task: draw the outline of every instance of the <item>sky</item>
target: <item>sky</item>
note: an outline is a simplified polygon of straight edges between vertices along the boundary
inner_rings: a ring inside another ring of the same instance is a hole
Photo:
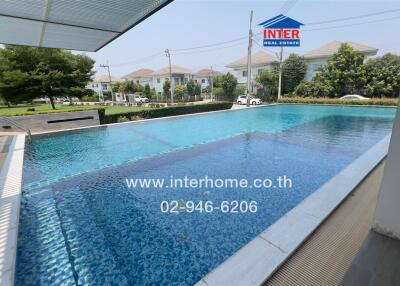
[[[400,53],[400,42],[397,31],[400,26],[400,1],[392,1],[378,0],[371,1],[334,0],[330,1],[324,0],[286,0],[282,1],[274,0],[255,1],[247,0],[176,0],[171,3],[97,52],[89,52],[85,54],[96,60],[95,68],[98,74],[105,74],[105,70],[98,65],[109,63],[112,75],[120,77],[141,68],[159,69],[167,66],[168,60],[164,52],[166,48],[171,49],[171,59],[172,63],[197,71],[204,68],[211,68],[221,71],[227,71],[225,65],[247,55],[247,51],[250,10],[253,10],[254,15],[252,28],[256,41],[262,44],[260,23],[281,13],[305,24],[301,30],[301,47],[284,48],[284,56],[293,53],[302,54],[334,40],[345,41],[351,41],[374,47],[379,49],[378,56],[388,52]],[[253,44],[253,53],[264,49],[256,44]],[[348,18],[349,20],[324,23],[319,22]],[[278,52],[278,48],[269,48],[268,52]],[[222,42],[228,42],[220,45],[208,46]],[[195,47],[209,46],[204,48]]]

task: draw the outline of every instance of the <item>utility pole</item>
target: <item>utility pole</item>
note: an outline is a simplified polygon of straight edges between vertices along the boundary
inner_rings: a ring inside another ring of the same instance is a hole
[[[251,10],[250,17],[249,36],[248,50],[247,65],[247,97],[246,95],[247,107],[251,106],[250,105],[250,101],[251,83],[251,61],[252,41],[252,24],[253,14],[253,10]]]
[[[282,68],[283,52],[283,46],[281,46],[279,58],[279,74],[278,91],[278,101],[281,97],[282,85]]]
[[[100,67],[105,68],[109,71],[108,72],[109,83],[111,91],[112,105],[114,105],[114,94],[112,88],[112,81],[110,71],[110,67],[108,63],[108,61],[106,65],[102,64],[101,63]]]
[[[172,76],[171,59],[169,49],[167,49],[166,48],[165,53],[169,60],[169,75],[170,81],[171,97],[171,105],[173,102],[173,81]]]
[[[211,65],[211,71],[210,86],[210,93],[211,101],[214,101],[213,94],[213,79],[214,75],[213,68]]]

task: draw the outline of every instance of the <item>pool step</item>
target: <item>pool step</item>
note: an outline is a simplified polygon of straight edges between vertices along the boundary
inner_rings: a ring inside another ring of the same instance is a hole
[[[85,202],[86,200],[82,195],[80,189],[71,189],[67,191],[63,190],[55,193],[55,198],[61,222],[62,228],[66,230],[64,234],[68,249],[72,265],[77,276],[77,283],[80,285],[108,285],[112,284],[119,285],[128,285],[128,280],[120,270],[115,260],[112,252],[112,248],[109,247],[107,239],[97,225],[88,206]]]
[[[22,207],[18,241],[18,256],[15,279],[15,285],[76,285],[76,283],[65,244],[61,226],[58,217],[54,199],[51,194],[51,189],[41,195],[30,199],[23,199],[22,204],[26,206]]]

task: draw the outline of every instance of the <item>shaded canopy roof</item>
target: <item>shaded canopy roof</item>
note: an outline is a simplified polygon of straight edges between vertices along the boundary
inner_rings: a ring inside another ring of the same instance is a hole
[[[347,44],[355,50],[365,54],[375,55],[379,49],[371,47],[365,45],[352,42],[348,42],[332,41],[318,48],[304,54],[304,57],[308,59],[315,58],[323,58],[328,57],[332,55],[337,52],[342,44],[345,43]]]
[[[12,1],[0,1],[0,43],[70,49],[73,50],[96,51],[174,0],[92,0],[76,1],[54,0]]]
[[[275,55],[265,52],[261,51],[257,51],[259,52],[254,53],[251,58],[252,66],[258,66],[272,63],[279,62],[279,60]],[[237,68],[246,67],[247,65],[247,56],[242,58],[227,65],[226,67],[233,68]]]
[[[171,68],[172,74],[191,74],[192,72],[192,71],[183,67],[176,65],[171,65]],[[163,68],[154,72],[153,75],[169,75],[169,66],[167,66]]]
[[[202,69],[200,70],[194,75],[200,77],[204,77],[215,76],[222,75],[222,73],[221,72],[209,69]]]
[[[142,78],[151,77],[153,75],[154,71],[151,69],[142,68],[142,69],[137,70],[126,75],[121,78],[127,79],[134,78]]]

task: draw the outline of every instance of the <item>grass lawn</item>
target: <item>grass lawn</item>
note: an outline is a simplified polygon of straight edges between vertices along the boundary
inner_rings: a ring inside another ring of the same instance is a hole
[[[50,104],[34,104],[32,105],[22,105],[9,108],[7,107],[0,107],[0,116],[11,116],[26,115],[43,114],[47,112],[52,113],[54,112]],[[146,107],[139,107],[117,106],[69,106],[58,104],[56,104],[56,112],[65,111],[73,111],[93,109],[97,107],[104,107],[106,110],[106,114],[113,114],[146,109]],[[35,108],[35,112],[28,112],[27,109],[32,107]]]

